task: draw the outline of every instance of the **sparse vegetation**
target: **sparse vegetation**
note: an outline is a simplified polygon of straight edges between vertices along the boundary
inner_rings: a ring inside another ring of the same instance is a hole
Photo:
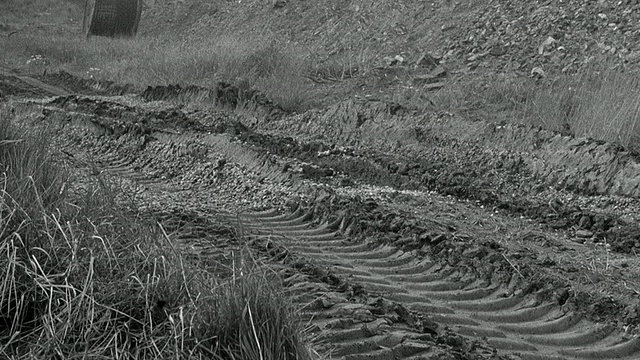
[[[0,300],[0,358],[39,359],[89,357],[140,359],[305,359],[307,355],[299,337],[300,330],[291,305],[280,293],[279,281],[250,257],[248,249],[236,255],[225,276],[206,271],[186,259],[163,229],[127,210],[113,200],[120,195],[104,181],[78,189],[71,185],[67,174],[52,164],[44,134],[23,131],[14,121],[28,121],[32,113],[6,107],[0,110],[0,163],[2,170],[0,187]]]
[[[194,40],[171,37],[156,38],[140,37],[133,39],[114,39],[95,37],[88,39],[63,36],[43,37],[15,34],[3,46],[7,51],[0,55],[0,61],[24,66],[32,56],[41,55],[40,62],[28,62],[31,67],[47,68],[49,72],[63,70],[81,74],[85,77],[111,80],[123,84],[133,84],[139,88],[149,85],[190,84],[211,87],[218,81],[226,81],[247,89],[254,88],[262,91],[271,99],[289,111],[304,111],[311,102],[307,77],[310,68],[307,57],[301,50],[268,38],[243,39],[230,37]]]
[[[640,108],[638,104],[640,97],[640,78],[636,72],[625,72],[604,66],[592,66],[581,70],[578,74],[558,76],[552,79],[537,80],[528,78],[504,77],[489,80],[453,82],[443,89],[431,94],[418,91],[411,91],[409,102],[415,104],[419,102],[424,106],[432,109],[466,113],[475,119],[500,122],[524,123],[568,135],[592,138],[617,143],[631,150],[640,151],[637,144],[640,133]]]

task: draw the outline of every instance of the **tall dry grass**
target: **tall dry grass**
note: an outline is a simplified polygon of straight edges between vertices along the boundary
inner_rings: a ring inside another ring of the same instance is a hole
[[[637,73],[612,69],[602,65],[588,67],[574,75],[566,75],[532,89],[525,89],[524,110],[522,118],[525,122],[582,137],[587,137],[617,143],[631,150],[640,151],[639,141],[640,137],[640,77]]]
[[[124,358],[129,359],[304,359],[308,356],[300,338],[300,328],[292,306],[283,295],[279,280],[251,257],[248,249],[236,254],[234,263],[227,265],[231,276],[225,277],[209,272],[186,260],[160,225],[151,223],[115,202],[119,195],[105,180],[78,189],[69,183],[69,177],[52,163],[43,132],[32,133],[15,125],[16,120],[23,121],[27,114],[3,106],[0,114],[0,253],[0,358],[16,359]]]
[[[84,76],[110,80],[123,84],[132,84],[141,89],[149,85],[190,84],[211,87],[218,81],[226,81],[236,85],[263,91],[267,96],[287,110],[294,111],[303,111],[312,100],[306,78],[310,68],[309,59],[302,49],[275,40],[267,36],[260,38],[218,37],[212,38],[186,39],[167,35],[163,37],[139,37],[131,39],[113,39],[101,37],[84,38],[55,35],[44,37],[18,33],[2,43],[4,51],[0,55],[0,61],[13,67],[31,67],[35,72],[63,70]],[[29,61],[37,56],[42,56],[41,60]]]
[[[617,143],[632,151],[640,151],[640,73],[614,69],[603,63],[586,67],[576,74],[559,76],[554,78],[541,80],[511,76],[477,80],[453,82],[440,91],[427,93],[414,90],[411,95],[413,105],[419,103],[426,109],[442,110],[466,113],[473,117],[489,121],[523,123],[566,134]]]

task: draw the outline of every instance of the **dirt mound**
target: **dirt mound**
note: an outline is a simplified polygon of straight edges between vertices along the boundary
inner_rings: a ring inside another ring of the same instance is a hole
[[[45,95],[49,95],[40,88],[34,86],[30,86],[14,76],[9,76],[0,74],[0,93],[2,94],[0,97],[12,95],[17,96],[22,96],[35,97]]]

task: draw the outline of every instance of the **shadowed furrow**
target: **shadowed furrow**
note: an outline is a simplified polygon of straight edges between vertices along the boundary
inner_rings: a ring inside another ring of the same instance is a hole
[[[406,252],[389,245],[377,246],[371,243],[352,244],[339,231],[333,232],[325,225],[304,227],[305,222],[310,221],[312,216],[299,210],[287,216],[274,213],[241,215],[242,221],[257,235],[267,233],[280,236],[274,238],[285,247],[289,246],[323,266],[328,266],[338,275],[363,286],[366,291],[378,294],[461,334],[479,340],[486,339],[487,343],[503,352],[516,355],[523,359],[596,359],[631,358],[640,356],[640,341],[634,338],[625,340],[619,331],[584,320],[579,314],[565,311],[554,303],[537,301],[535,293],[530,295],[508,295],[508,283],[491,283],[484,279],[479,279],[471,272],[457,270],[453,267],[440,265],[436,259],[420,258],[415,252]],[[420,359],[419,350],[425,344],[414,346],[400,340],[397,334],[403,332],[387,324],[387,332],[382,335],[374,335],[358,326],[319,335],[317,340],[332,357],[346,359],[389,359],[391,355],[397,358]],[[322,240],[315,240],[316,235],[323,236]]]

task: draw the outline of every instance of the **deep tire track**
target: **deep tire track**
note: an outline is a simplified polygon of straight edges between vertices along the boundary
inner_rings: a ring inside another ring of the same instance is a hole
[[[330,268],[336,274],[362,285],[366,291],[399,303],[416,312],[425,314],[432,320],[468,337],[482,340],[502,351],[528,359],[637,359],[640,355],[640,338],[628,338],[610,326],[597,324],[582,318],[581,314],[564,308],[551,301],[540,302],[535,295],[512,294],[509,284],[479,277],[477,273],[440,264],[436,259],[420,258],[413,252],[408,252],[386,245],[372,247],[367,244],[351,244],[347,238],[340,235],[340,229],[326,224],[314,227],[310,221],[311,213],[300,210],[288,215],[273,212],[249,213],[242,216],[242,226],[257,237],[267,237],[287,248],[306,256],[319,266]],[[372,358],[375,347],[387,348],[388,337],[374,337],[350,328],[344,335],[350,339],[346,344],[336,345],[339,350],[334,355],[346,358]],[[337,334],[324,336],[341,338]]]
[[[453,331],[488,343],[497,348],[525,359],[560,359],[564,358],[603,359],[609,358],[636,359],[640,350],[639,339],[628,339],[611,327],[597,325],[551,302],[538,302],[535,295],[513,295],[514,289],[510,283],[483,276],[475,271],[441,264],[437,259],[417,257],[415,252],[407,252],[391,246],[352,242],[345,234],[345,223],[338,220],[316,226],[312,225],[313,214],[299,209],[294,214],[282,214],[272,211],[227,217],[224,221],[244,234],[273,241],[303,255],[317,264],[352,282],[361,284],[366,292],[383,296],[385,300],[399,303],[401,307],[428,316],[431,321],[444,325]],[[355,304],[343,298],[339,301],[330,299],[305,308],[305,314],[316,328],[320,347],[334,356],[347,359],[434,358],[431,346],[435,340],[430,333],[416,330],[415,323],[396,321],[379,316],[379,309],[370,304]],[[297,183],[267,156],[232,141],[224,135],[192,133],[176,134],[159,131],[125,133],[111,142],[98,142],[106,146],[93,150],[93,155],[107,172],[161,189],[172,183],[157,175],[162,162],[149,163],[151,153],[157,157],[187,155],[198,158],[207,154],[201,148],[221,153],[234,162],[242,164],[263,177],[292,185]],[[206,239],[207,227],[188,226],[181,229],[179,238],[188,242]],[[178,188],[182,199],[196,193]],[[174,170],[182,175],[187,167]],[[178,207],[187,207],[191,205],[186,201]],[[152,141],[145,141],[150,133]]]
[[[536,304],[535,297],[516,296],[504,297],[508,284],[491,283],[478,278],[475,274],[444,266],[433,260],[419,260],[414,254],[400,250],[392,246],[375,246],[365,243],[353,244],[342,234],[344,225],[338,221],[312,226],[313,214],[300,210],[291,214],[278,214],[271,211],[260,213],[247,214],[239,218],[229,215],[229,226],[241,219],[240,228],[246,234],[268,238],[307,257],[320,266],[331,268],[337,274],[362,285],[367,292],[381,295],[387,300],[397,302],[408,309],[428,316],[430,320],[447,327],[457,333],[481,341],[486,339],[487,344],[507,353],[517,355],[524,359],[606,359],[610,358],[635,359],[640,351],[640,343],[637,339],[624,341],[620,334],[605,326],[598,326],[580,318],[578,314],[565,313],[553,303]],[[317,348],[337,358],[350,359],[428,358],[433,356],[433,339],[408,327],[404,328],[389,320],[380,323],[378,318],[372,315],[372,307],[360,304],[356,306],[346,300],[327,309],[323,306],[305,309],[305,315],[317,328]],[[98,160],[110,173],[150,185],[162,186],[166,181],[139,172],[145,167],[135,157],[125,157],[113,152],[104,152]],[[274,170],[265,157],[234,150],[240,147],[217,135],[210,135],[206,142],[235,161],[249,165],[249,169],[272,179]],[[187,242],[201,241],[206,237],[201,228],[189,226],[179,229],[178,239]],[[163,142],[179,147],[182,142],[189,142],[184,135],[164,135]],[[276,180],[288,182],[292,179],[281,176]],[[373,330],[368,327],[371,322],[378,326]],[[344,319],[335,324],[336,317]]]

